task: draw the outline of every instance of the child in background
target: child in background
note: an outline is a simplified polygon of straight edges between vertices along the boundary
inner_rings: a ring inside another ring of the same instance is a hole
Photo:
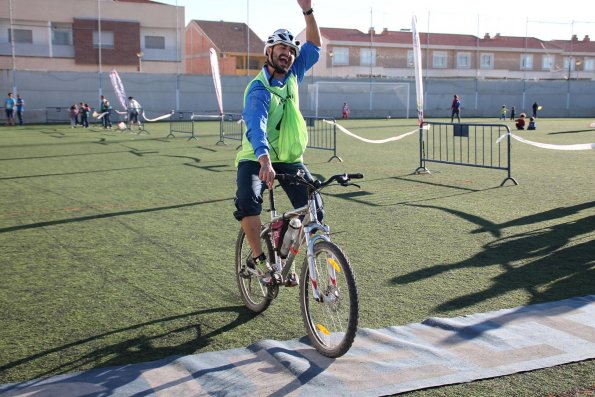
[[[348,104],[345,101],[342,108],[342,118],[345,119],[349,119],[349,116],[350,112]]]
[[[530,117],[530,119],[527,130],[536,130],[536,126],[535,119],[534,117]]]
[[[517,119],[515,124],[518,131],[519,130],[524,130],[525,128],[525,117],[526,117],[525,113],[522,113],[519,115],[519,119]]]
[[[77,123],[78,109],[76,104],[73,104],[70,108],[70,113],[69,111],[70,118],[70,122],[71,128],[75,128]]]
[[[506,105],[502,105],[501,110],[500,120],[506,120],[507,110]]]

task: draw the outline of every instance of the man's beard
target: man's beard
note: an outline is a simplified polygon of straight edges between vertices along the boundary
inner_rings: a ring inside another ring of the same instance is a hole
[[[289,66],[284,67],[279,65],[273,58],[271,54],[268,59],[270,60],[269,65],[272,66],[276,73],[282,74],[286,74],[290,71],[291,63],[288,59],[287,64]]]
[[[284,68],[275,64],[274,66],[273,66],[276,72],[280,74],[286,74],[289,70],[289,68]]]

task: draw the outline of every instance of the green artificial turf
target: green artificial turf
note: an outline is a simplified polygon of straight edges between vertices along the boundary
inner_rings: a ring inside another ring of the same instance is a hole
[[[265,338],[285,340],[304,336],[296,289],[282,289],[279,297],[266,312],[255,317],[241,305],[234,274],[234,245],[239,225],[232,216],[235,187],[234,160],[238,141],[219,146],[219,125],[215,122],[197,122],[197,141],[180,132],[168,139],[169,123],[147,124],[150,135],[43,125],[0,128],[0,314],[0,383],[16,382],[51,375],[250,345]],[[418,135],[383,144],[365,143],[338,132],[338,154],[344,161],[330,160],[331,152],[311,149],[305,154],[308,167],[318,178],[344,172],[364,172],[361,189],[336,187],[325,190],[326,220],[356,271],[360,296],[360,327],[377,328],[419,322],[431,316],[449,317],[595,294],[595,151],[544,150],[512,140],[512,175],[520,184],[499,186],[507,172],[443,164],[428,164],[432,174],[413,175],[419,163]],[[595,362],[588,361],[494,379],[410,393],[416,396],[502,395],[527,396],[561,393],[595,384]],[[587,119],[539,119],[538,131],[522,131],[517,134],[540,143],[570,144],[595,142],[595,129],[589,128]],[[368,139],[383,139],[416,129],[416,120],[352,120],[341,122],[349,130]],[[279,206],[288,205],[280,196]]]

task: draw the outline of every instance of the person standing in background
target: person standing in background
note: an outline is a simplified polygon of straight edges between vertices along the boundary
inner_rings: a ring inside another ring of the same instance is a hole
[[[139,114],[141,111],[141,105],[134,97],[130,96],[128,98],[128,107],[129,115],[128,113],[129,123],[129,130],[132,130],[132,127],[134,123],[138,123],[138,128],[141,129],[141,123],[139,119]]]
[[[111,106],[109,102],[106,98],[102,96],[102,102],[101,106],[100,111],[103,116],[102,117],[102,124],[104,129],[112,129],[111,114],[112,107]]]
[[[77,124],[78,112],[78,108],[76,104],[72,104],[69,110],[70,124],[71,128],[75,128]]]
[[[16,111],[18,122],[18,123],[21,127],[23,124],[23,114],[25,102],[23,98],[22,98],[20,94],[17,94],[16,105]]]
[[[84,103],[80,107],[79,111],[81,115],[81,124],[83,128],[88,128],[89,126],[88,120],[90,113],[90,108],[88,104]]]
[[[455,114],[459,123],[460,123],[460,109],[461,103],[459,99],[458,95],[454,95],[453,102],[452,100],[451,107],[451,111],[452,109],[451,116],[451,124],[454,120]]]
[[[14,115],[14,111],[16,104],[16,102],[14,98],[12,92],[9,92],[5,101],[6,126],[7,125],[15,125]]]
[[[507,112],[507,110],[506,105],[502,105],[501,110],[500,120],[506,120]]]

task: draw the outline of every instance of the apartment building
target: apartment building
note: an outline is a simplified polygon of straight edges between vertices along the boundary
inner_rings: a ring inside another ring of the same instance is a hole
[[[94,72],[116,68],[121,72],[182,73],[182,60],[184,17],[184,8],[147,0],[0,0],[0,69]]]
[[[574,35],[570,40],[545,41],[531,37],[518,37],[487,34],[483,37],[468,35],[432,33],[420,33],[423,74],[429,78],[515,79],[548,80],[573,79],[595,79],[595,43],[591,42],[589,36],[580,39]],[[321,60],[315,67],[312,73],[316,76],[350,78],[362,77],[385,78],[408,78],[414,76],[413,65],[412,34],[408,31],[390,31],[386,29],[378,33],[372,28],[367,32],[351,29],[328,28],[322,27],[323,46],[321,50]],[[297,38],[304,40],[305,32],[301,32]]]
[[[254,75],[258,73],[265,61],[265,57],[263,53],[264,43],[245,23],[214,21],[192,20],[187,26],[185,32],[185,71],[189,74],[211,74],[211,69],[209,57],[209,49],[214,48],[219,58],[220,73],[224,75]]]
[[[255,75],[266,61],[263,54],[264,42],[245,23],[193,20],[184,27],[184,8],[149,0],[0,0],[0,70],[23,70],[96,72],[115,68],[121,72],[210,74],[209,49],[214,48],[218,55],[221,75]],[[555,80],[595,80],[595,45],[589,37],[547,41],[532,37],[518,37],[487,34],[483,37],[471,35],[435,33],[420,33],[424,77],[433,78]],[[372,28],[367,32],[351,29],[322,27],[323,46],[321,50],[321,61],[316,64],[311,74],[316,77],[395,79],[411,78],[414,74],[411,31],[377,31]],[[304,31],[297,36],[302,41],[306,40]]]

